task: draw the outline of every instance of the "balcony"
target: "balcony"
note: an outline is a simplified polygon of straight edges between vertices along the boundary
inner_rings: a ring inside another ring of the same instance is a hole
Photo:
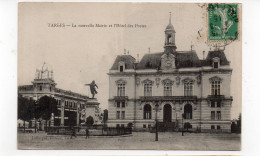
[[[140,101],[195,101],[197,100],[197,96],[140,96]]]
[[[117,101],[127,101],[128,100],[128,96],[114,96],[114,100]]]
[[[221,100],[225,99],[225,96],[223,95],[208,95],[208,99],[211,100]]]

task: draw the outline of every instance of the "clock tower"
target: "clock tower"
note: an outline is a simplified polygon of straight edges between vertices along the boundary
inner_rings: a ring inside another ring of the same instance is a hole
[[[167,53],[175,53],[177,48],[175,44],[175,33],[176,33],[172,24],[171,23],[171,13],[170,11],[169,23],[165,30],[165,39],[164,52]]]
[[[170,70],[174,70],[176,68],[175,63],[175,55],[177,47],[176,48],[175,41],[175,31],[173,25],[171,23],[171,14],[170,12],[169,23],[165,30],[165,38],[164,53],[161,57],[161,69],[169,71]]]

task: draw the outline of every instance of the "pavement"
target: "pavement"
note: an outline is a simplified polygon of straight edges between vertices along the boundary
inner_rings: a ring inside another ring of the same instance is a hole
[[[141,150],[197,150],[208,151],[212,150],[219,151],[236,151],[241,150],[241,138],[240,134],[230,134],[226,133],[222,134],[210,133],[184,133],[184,136],[182,136],[181,132],[159,132],[159,140],[155,142],[155,133],[145,132],[133,132],[132,135],[120,136],[90,136],[87,140],[84,136],[80,136],[71,138],[70,136],[52,135],[48,135],[45,133],[18,133],[18,149],[64,149],[62,150],[83,149],[96,150],[101,149],[134,150],[132,149]]]

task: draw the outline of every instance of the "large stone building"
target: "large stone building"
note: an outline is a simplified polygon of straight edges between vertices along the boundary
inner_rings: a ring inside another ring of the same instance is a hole
[[[99,104],[96,99],[92,99],[85,95],[83,95],[70,91],[57,88],[53,76],[53,71],[49,69],[47,65],[44,63],[41,69],[36,71],[35,78],[32,82],[32,85],[24,85],[18,87],[18,93],[24,97],[33,99],[38,100],[45,95],[53,97],[57,100],[58,106],[58,113],[59,115],[54,117],[55,125],[67,126],[69,117],[73,115],[76,120],[74,125],[80,125],[80,120],[86,121],[86,118],[90,116],[94,118],[94,123],[99,123],[100,113]]]
[[[205,59],[199,59],[195,51],[191,49],[190,51],[176,51],[177,47],[175,43],[175,30],[170,20],[168,25],[165,30],[165,37],[164,52],[145,54],[139,63],[135,58],[130,55],[119,55],[115,60],[108,74],[109,76],[109,109],[108,122],[109,126],[127,126],[128,123],[133,123],[135,130],[147,130],[155,125],[156,111],[159,123],[159,125],[176,129],[181,129],[183,125],[193,130],[203,131],[201,132],[209,131],[230,132],[231,126],[231,113],[232,97],[230,94],[230,87],[232,70],[223,50],[217,50],[209,51]]]

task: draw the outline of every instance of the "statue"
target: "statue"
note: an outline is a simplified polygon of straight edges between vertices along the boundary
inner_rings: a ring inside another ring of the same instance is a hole
[[[95,87],[99,88],[98,87],[97,85],[96,85],[94,80],[89,84],[85,84],[86,86],[90,86],[90,90],[92,95],[92,98],[94,98],[95,94],[99,93],[97,92]]]

